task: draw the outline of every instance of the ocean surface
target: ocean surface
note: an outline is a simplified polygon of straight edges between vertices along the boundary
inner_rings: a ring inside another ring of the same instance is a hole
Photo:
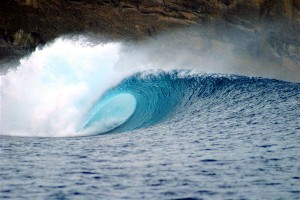
[[[0,199],[277,199],[300,200],[300,84],[280,80],[219,73],[203,73],[187,70],[171,69],[139,70],[133,71],[115,69],[119,45],[82,47],[88,56],[88,66],[95,66],[81,72],[84,58],[77,60],[76,65],[72,64],[76,56],[65,61],[54,45],[36,52],[21,62],[17,70],[10,71],[1,76],[0,194]],[[64,47],[70,44],[63,41]]]

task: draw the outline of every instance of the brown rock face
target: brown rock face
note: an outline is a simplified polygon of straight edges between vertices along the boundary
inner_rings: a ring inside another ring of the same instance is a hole
[[[22,56],[34,50],[36,46],[44,44],[64,34],[84,34],[89,33],[109,39],[126,40],[133,41],[154,38],[161,33],[167,32],[179,27],[185,32],[185,37],[190,37],[192,41],[206,40],[215,45],[206,46],[212,50],[224,46],[234,46],[250,56],[262,58],[269,51],[269,57],[287,69],[300,74],[300,35],[300,0],[294,0],[166,0],[6,0],[0,2],[0,63],[15,58]],[[239,45],[236,41],[258,37],[262,39],[255,40],[257,44]],[[201,29],[201,34],[196,34],[188,28],[192,26]],[[235,36],[230,36],[232,32]]]

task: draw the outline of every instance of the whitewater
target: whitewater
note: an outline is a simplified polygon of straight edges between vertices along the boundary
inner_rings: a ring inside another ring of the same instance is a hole
[[[75,198],[102,199],[140,199],[144,198],[165,199],[299,199],[300,159],[299,149],[300,131],[300,84],[284,72],[279,76],[258,66],[256,70],[250,70],[245,66],[238,69],[232,68],[229,63],[236,58],[227,55],[220,60],[208,57],[183,59],[179,59],[175,49],[171,56],[162,54],[153,47],[137,46],[120,42],[95,42],[81,36],[77,38],[60,38],[20,60],[20,64],[10,68],[1,74],[1,124],[0,128],[1,162],[1,198],[24,199],[71,199]]]

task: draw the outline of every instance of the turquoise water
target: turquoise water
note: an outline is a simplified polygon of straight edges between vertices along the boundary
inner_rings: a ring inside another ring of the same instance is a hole
[[[1,136],[1,173],[1,198],[24,199],[189,199],[299,199],[300,191],[299,177],[300,161],[299,147],[300,131],[299,120],[300,102],[300,84],[275,80],[228,75],[227,76],[203,74],[188,76],[179,76],[177,71],[157,74],[142,77],[138,74],[126,79],[108,91],[89,109],[95,112],[95,107],[101,105],[101,101],[108,102],[107,98],[113,98],[112,103],[105,106],[116,108],[115,103],[124,99],[122,106],[128,108],[124,102],[136,101],[134,112],[121,117],[125,122],[98,134],[84,137],[65,137],[61,138]],[[85,127],[93,126],[93,122],[106,116],[95,114],[87,120]],[[132,96],[121,96],[125,93]],[[112,113],[118,112],[112,108]]]

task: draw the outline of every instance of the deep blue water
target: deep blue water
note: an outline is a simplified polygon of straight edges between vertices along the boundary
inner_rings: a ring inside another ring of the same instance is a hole
[[[88,129],[108,115],[101,114],[102,105],[111,106],[120,100],[116,99],[112,104],[103,104],[119,94],[132,95],[121,104],[126,107],[126,102],[136,106],[133,114],[121,108],[125,123],[113,123],[95,135],[82,137],[51,138],[0,136],[1,153],[0,172],[0,199],[25,199],[189,199],[300,199],[300,84],[268,79],[238,76],[204,75],[186,75],[176,72],[144,75],[138,74],[125,80],[102,96],[91,108],[91,112],[83,123],[82,129]],[[112,112],[118,112],[119,107],[115,107]]]

